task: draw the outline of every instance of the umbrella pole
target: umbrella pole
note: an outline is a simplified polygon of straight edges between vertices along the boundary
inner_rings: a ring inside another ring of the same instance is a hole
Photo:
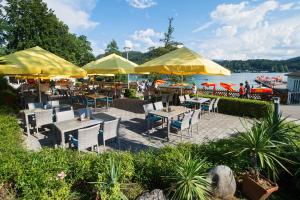
[[[129,74],[127,74],[128,84],[128,89],[130,89],[130,84],[129,83],[130,79]]]
[[[40,83],[40,78],[38,78],[38,86],[39,98],[39,102],[42,102],[41,98],[41,94]]]
[[[183,89],[183,75],[181,75],[181,84],[182,82],[181,89],[181,95],[182,97]]]

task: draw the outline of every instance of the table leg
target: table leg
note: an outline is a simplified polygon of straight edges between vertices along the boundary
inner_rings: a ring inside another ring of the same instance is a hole
[[[30,115],[25,114],[25,122],[27,130],[26,134],[27,132],[27,136],[31,135],[30,134],[29,123],[29,118],[28,120],[29,116]]]
[[[96,105],[97,102],[95,97],[94,101],[95,107],[94,111],[96,111],[96,109],[97,103]]]
[[[106,99],[106,108],[107,110],[109,105],[108,104],[108,96]]]

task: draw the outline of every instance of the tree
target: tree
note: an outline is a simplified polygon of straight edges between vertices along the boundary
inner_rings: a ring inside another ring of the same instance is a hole
[[[164,47],[167,48],[176,46],[180,44],[182,44],[173,40],[174,39],[173,36],[174,29],[175,29],[172,24],[173,20],[173,18],[169,18],[169,23],[168,27],[167,32],[164,33],[164,38],[159,40],[164,43]]]
[[[4,38],[6,25],[7,25],[5,20],[4,19],[4,12],[3,14],[4,9],[3,5],[0,4],[0,56],[4,54],[5,52],[5,42]]]
[[[112,40],[107,46],[105,50],[105,56],[108,55],[112,54],[113,53],[120,55],[121,55],[121,51],[120,53],[117,43],[113,38]]]
[[[5,11],[4,20],[7,25],[5,28],[4,40],[6,45],[7,53],[11,53],[20,50],[30,48],[35,46],[39,46],[77,65],[82,65],[94,59],[94,57],[91,51],[90,43],[87,41],[85,36],[80,36],[78,37],[74,34],[69,33],[69,28],[55,16],[52,10],[47,8],[47,4],[40,0],[7,0],[7,6],[4,7]]]

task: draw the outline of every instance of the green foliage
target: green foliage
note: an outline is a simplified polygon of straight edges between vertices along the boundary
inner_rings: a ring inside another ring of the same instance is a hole
[[[180,200],[184,199],[189,200],[197,199],[202,200],[207,199],[209,195],[209,190],[208,188],[209,184],[206,179],[206,173],[205,160],[193,160],[190,155],[185,159],[184,159],[183,163],[174,163],[175,167],[175,173],[165,177],[169,181],[171,185],[169,189],[169,193],[173,197],[170,199]]]
[[[169,48],[175,46],[179,44],[182,44],[180,43],[172,40],[174,39],[173,36],[174,29],[175,29],[173,25],[172,26],[173,19],[174,21],[173,17],[172,17],[168,19],[168,27],[167,32],[164,33],[164,38],[160,40],[160,41],[164,43],[164,47],[167,48]]]
[[[238,135],[234,140],[236,144],[234,147],[233,152],[236,152],[237,155],[244,154],[248,155],[253,169],[253,174],[258,181],[259,177],[259,171],[264,169],[267,173],[268,177],[272,177],[275,181],[278,177],[278,168],[280,167],[286,171],[289,172],[287,168],[284,166],[284,162],[294,163],[294,162],[284,157],[283,157],[281,153],[283,149],[288,149],[291,147],[289,143],[282,142],[286,139],[280,139],[273,136],[280,130],[273,130],[271,133],[270,131],[274,127],[270,127],[269,124],[264,121],[259,123],[255,123],[251,128],[248,128],[246,132],[240,133]],[[281,135],[282,137],[286,137],[285,135]]]
[[[49,10],[46,4],[41,0],[22,0],[18,1],[12,0],[7,0],[7,4],[5,7],[5,13],[3,19],[6,25],[2,28],[6,31],[2,38],[6,45],[6,50],[8,54],[20,50],[30,48],[35,46],[39,46],[55,54],[64,58],[69,61],[81,66],[89,62],[94,59],[90,42],[88,42],[86,36],[77,36],[74,34],[69,33],[69,28],[54,15],[53,10]],[[1,27],[1,21],[0,23],[0,29]]]
[[[298,57],[286,60],[274,60],[260,59],[241,61],[243,60],[221,61],[215,61],[217,62],[223,66],[229,69],[234,72],[241,72],[245,71],[258,72],[264,71],[271,72],[281,72],[296,71],[300,70],[299,65],[300,61],[299,57]]]
[[[113,39],[107,46],[105,50],[105,54],[104,56],[110,55],[110,54],[114,53],[118,55],[121,55],[121,51],[120,53],[119,48],[116,41]]]
[[[131,98],[136,98],[137,96],[137,91],[134,89],[125,89],[124,97]]]
[[[230,115],[246,117],[250,117],[259,119],[265,117],[269,115],[269,113],[273,113],[273,104],[270,102],[258,100],[246,99],[234,98],[228,97],[224,97],[209,95],[198,95],[200,96],[210,98],[220,98],[219,105],[218,103],[219,112],[222,113]]]
[[[13,88],[8,85],[7,79],[4,79],[6,78],[0,76],[0,107],[7,108],[8,108],[11,110],[16,110],[19,106],[19,99],[17,93],[17,91],[13,89]]]

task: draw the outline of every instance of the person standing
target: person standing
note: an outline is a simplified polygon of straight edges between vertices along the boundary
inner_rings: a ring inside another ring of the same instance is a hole
[[[192,86],[192,92],[193,94],[197,94],[197,87],[195,83],[193,83]]]
[[[239,97],[242,98],[244,98],[245,94],[245,89],[243,85],[243,83],[240,83],[239,93]]]
[[[246,98],[250,98],[251,88],[248,81],[245,81],[245,96]]]

